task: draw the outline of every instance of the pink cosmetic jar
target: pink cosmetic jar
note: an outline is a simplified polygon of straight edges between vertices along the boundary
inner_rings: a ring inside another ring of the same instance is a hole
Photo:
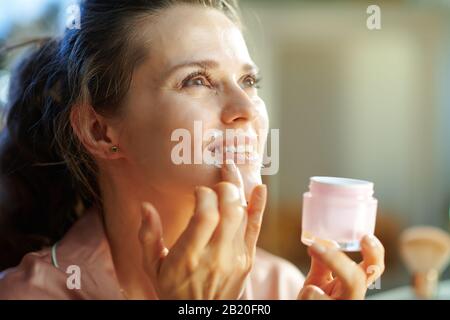
[[[373,235],[375,227],[377,204],[377,200],[373,198],[374,188],[373,183],[368,181],[345,178],[318,176],[310,177],[309,192],[304,193],[303,198],[302,221],[302,229],[301,240],[305,245],[310,245],[314,242],[325,244],[333,243],[339,247],[342,251],[360,251],[360,242],[364,235]]]

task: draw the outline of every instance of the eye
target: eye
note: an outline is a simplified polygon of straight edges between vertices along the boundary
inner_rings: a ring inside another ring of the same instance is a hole
[[[193,73],[192,73],[185,78],[182,83],[182,88],[200,86],[204,86],[209,88],[212,87],[211,81],[209,76],[206,72],[202,71],[198,71]]]
[[[243,81],[243,86],[246,88],[260,88],[259,83],[261,80],[262,79],[254,75],[249,75],[245,77]]]

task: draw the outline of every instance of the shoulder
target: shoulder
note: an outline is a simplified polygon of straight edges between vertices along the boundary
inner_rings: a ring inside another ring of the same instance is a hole
[[[51,264],[50,251],[48,248],[37,252],[32,252],[25,255],[18,266],[3,271],[0,275],[0,299],[61,299],[70,298],[67,296],[66,283],[67,275],[62,271],[58,269]]]
[[[304,281],[304,277],[298,268],[290,262],[282,258],[272,254],[260,248],[257,248],[254,265],[249,277],[247,287],[245,293],[245,297],[249,299],[274,299],[279,300],[292,299],[296,299],[299,291],[302,286]]]
[[[0,299],[124,299],[116,276],[108,242],[104,232],[101,220],[96,211],[90,210],[79,219],[75,223],[64,236],[53,248],[54,263],[52,263],[52,248],[45,248],[39,251],[26,254],[19,265],[0,273]]]

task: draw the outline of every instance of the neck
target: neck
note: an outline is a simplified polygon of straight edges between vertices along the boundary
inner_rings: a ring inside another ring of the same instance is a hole
[[[136,185],[127,185],[121,182],[130,181],[129,177],[125,179],[108,175],[108,179],[117,181],[103,181],[100,177],[100,184],[102,192],[104,223],[118,280],[127,298],[138,299],[156,299],[156,294],[154,288],[143,267],[141,243],[138,238],[138,234],[141,223],[141,204],[145,201],[152,203],[158,211],[162,222],[165,245],[170,249],[184,230],[193,212],[194,200],[193,195],[185,196],[156,188],[146,188],[145,192],[139,192]]]

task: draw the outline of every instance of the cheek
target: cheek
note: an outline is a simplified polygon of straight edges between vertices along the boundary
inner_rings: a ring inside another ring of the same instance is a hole
[[[141,177],[154,182],[161,186],[170,184],[171,188],[176,185],[186,187],[190,184],[210,184],[209,180],[216,179],[210,168],[201,165],[189,164],[175,165],[171,157],[173,148],[179,144],[182,139],[171,141],[172,133],[177,132],[189,132],[191,147],[191,158],[193,162],[193,149],[195,143],[202,143],[202,130],[199,130],[200,141],[194,141],[194,123],[199,120],[202,124],[203,130],[208,127],[219,125],[214,121],[219,118],[211,101],[206,102],[201,99],[189,99],[176,93],[166,95],[154,103],[144,103],[134,105],[128,115],[125,122],[126,128],[123,138],[128,154],[128,159],[133,171],[138,171]]]
[[[134,179],[138,178],[151,179],[155,178],[152,172],[153,168],[163,168],[163,162],[164,158],[163,153],[164,144],[167,138],[160,123],[156,123],[148,118],[143,116],[139,121],[135,121],[131,123],[127,123],[127,129],[122,141],[125,145],[126,160],[128,165],[127,170]]]

